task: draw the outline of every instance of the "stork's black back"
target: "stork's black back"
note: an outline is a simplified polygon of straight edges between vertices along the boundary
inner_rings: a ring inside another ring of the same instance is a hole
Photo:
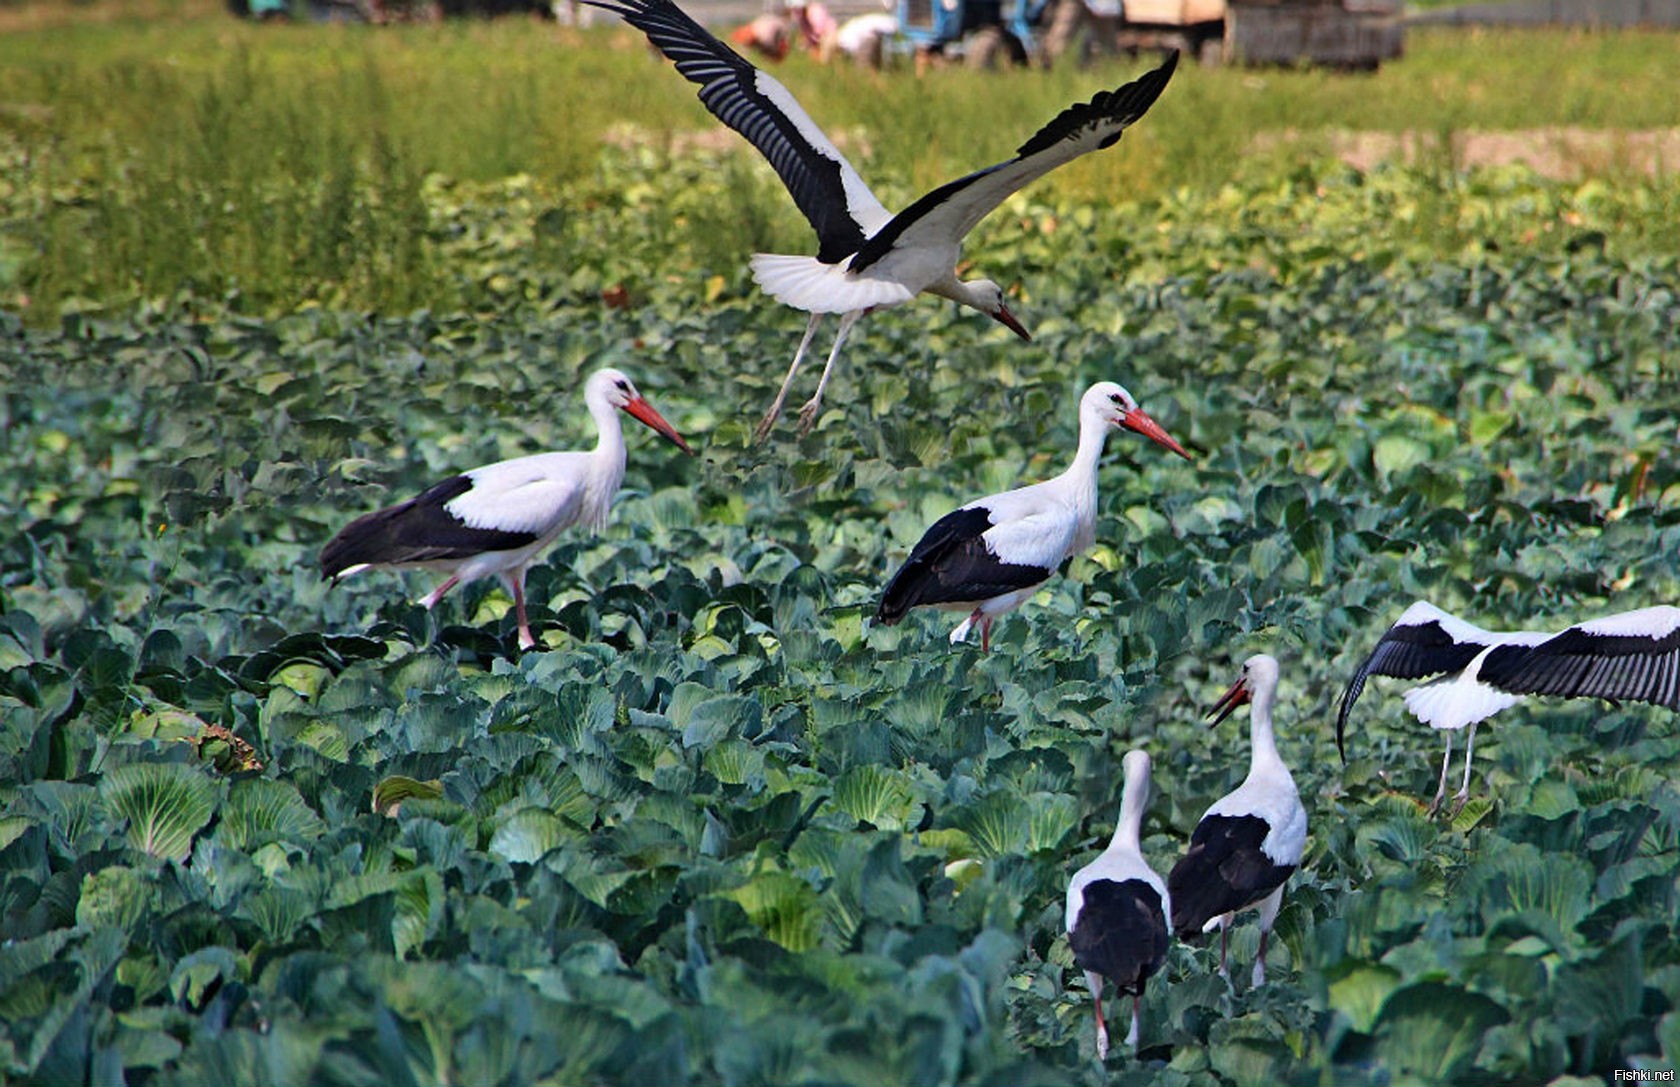
[[[534,543],[540,538],[531,532],[477,528],[467,525],[448,511],[445,504],[472,489],[473,481],[468,475],[458,475],[439,483],[413,499],[366,514],[349,523],[325,545],[320,556],[322,578],[331,578],[360,565],[394,565],[463,560],[486,552],[518,549]]]
[[[1145,981],[1160,969],[1168,949],[1169,937],[1161,896],[1155,888],[1141,879],[1114,880],[1097,879],[1082,888],[1082,904],[1068,940],[1078,968],[1103,975],[1124,994],[1141,995]]]
[[[980,601],[1045,581],[1052,571],[1040,567],[1002,562],[988,548],[982,534],[992,526],[990,512],[981,505],[957,509],[934,522],[914,548],[905,563],[889,583],[878,606],[875,621],[888,626],[898,623],[913,606]]]
[[[1167,881],[1173,911],[1172,928],[1182,938],[1198,935],[1210,919],[1249,906],[1281,886],[1297,866],[1274,864],[1260,848],[1270,829],[1265,820],[1255,815],[1228,816],[1212,815],[1203,818],[1194,831],[1188,851],[1172,868]]]

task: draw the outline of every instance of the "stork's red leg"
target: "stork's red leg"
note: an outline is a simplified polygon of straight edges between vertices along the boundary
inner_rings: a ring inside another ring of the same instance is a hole
[[[515,603],[519,642],[520,649],[530,649],[537,645],[528,625],[524,589],[524,571],[520,570],[512,574],[509,579]]]
[[[451,575],[422,600],[423,606],[429,610],[434,607],[443,596],[459,583],[459,578],[455,575]]]
[[[1102,989],[1103,985],[1101,976],[1087,971],[1087,978],[1092,994],[1096,1035],[1095,1050],[1099,1060],[1106,1059],[1109,1046],[1109,1038],[1102,1008]]]

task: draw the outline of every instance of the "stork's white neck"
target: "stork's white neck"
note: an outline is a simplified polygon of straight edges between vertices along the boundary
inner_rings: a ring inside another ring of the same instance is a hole
[[[1076,529],[1068,554],[1081,554],[1093,544],[1098,496],[1097,490],[1098,468],[1109,425],[1096,411],[1082,408],[1078,445],[1072,462],[1062,474],[1046,483],[1075,517]]]
[[[1077,449],[1072,463],[1065,475],[1090,480],[1093,486],[1101,457],[1111,425],[1096,410],[1082,410]]]
[[[622,466],[626,458],[626,449],[619,410],[603,398],[589,397],[587,401],[588,410],[597,428],[598,436],[593,452],[598,458],[616,462]]]
[[[1149,785],[1149,775],[1147,763],[1139,763],[1128,769],[1124,782],[1120,815],[1108,850],[1128,850],[1135,853],[1141,853],[1141,825],[1148,799]]]
[[[969,282],[958,279],[947,267],[941,277],[922,290],[949,299],[967,307],[989,314],[986,297]]]
[[[1263,773],[1288,772],[1276,747],[1272,715],[1277,681],[1274,676],[1256,683],[1252,690],[1250,719],[1251,741],[1251,777]]]

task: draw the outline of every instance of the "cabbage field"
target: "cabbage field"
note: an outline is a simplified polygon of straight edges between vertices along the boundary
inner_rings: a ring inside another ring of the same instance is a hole
[[[1419,598],[1494,628],[1552,627],[1680,596],[1680,183],[1608,160],[1567,179],[1434,157],[1358,170],[1305,143],[1294,154],[1228,155],[1102,196],[1097,172],[1018,195],[970,239],[971,274],[998,278],[1034,341],[931,298],[869,318],[852,336],[814,432],[750,443],[805,323],[754,289],[744,263],[755,247],[806,252],[810,239],[775,180],[739,142],[692,138],[709,124],[682,79],[627,48],[625,121],[667,99],[694,110],[588,147],[588,166],[473,178],[416,165],[412,132],[252,177],[246,202],[182,173],[172,189],[121,149],[140,135],[79,100],[64,33],[2,74],[15,106],[0,121],[0,652],[0,1081],[23,1084],[484,1085],[1594,1084],[1680,1062],[1680,721],[1663,709],[1530,699],[1480,731],[1470,804],[1431,819],[1441,738],[1403,712],[1399,681],[1376,679],[1353,713],[1345,766],[1332,738],[1341,687],[1388,623]],[[1252,919],[1232,930],[1233,981],[1216,975],[1217,943],[1176,944],[1143,1002],[1141,1052],[1095,1061],[1087,992],[1061,930],[1065,882],[1112,834],[1124,752],[1142,746],[1156,765],[1143,851],[1165,873],[1205,808],[1247,772],[1246,712],[1209,731],[1204,712],[1255,651],[1281,660],[1278,737],[1309,814],[1309,842],[1268,949],[1269,984],[1251,987]],[[601,365],[619,366],[697,448],[692,460],[633,427],[626,488],[601,536],[565,535],[529,578],[537,652],[518,652],[508,595],[486,580],[422,610],[427,576],[372,573],[329,587],[314,560],[343,523],[464,468],[593,441],[580,386]],[[1116,379],[1194,456],[1187,462],[1121,432],[1103,459],[1097,545],[993,631],[991,652],[946,643],[950,616],[920,611],[890,630],[869,624],[880,588],[927,525],[966,499],[1058,473],[1071,455],[1079,391]],[[1303,117],[1330,76],[1187,70],[1098,170],[1147,176],[1154,156],[1184,155],[1194,110],[1267,81]],[[874,152],[867,126],[848,147],[890,205],[988,158],[947,142],[933,166]],[[175,66],[114,68],[138,95],[200,70],[283,82],[292,66],[223,56],[187,33]],[[995,74],[1000,93],[1116,86],[1148,58],[1074,72]],[[414,27],[352,48],[463,58],[494,37]],[[789,65],[784,82],[863,79],[903,104],[919,92],[908,71],[868,77]],[[1003,152],[1048,116],[1038,100],[999,108]],[[260,211],[237,275],[213,223]],[[275,48],[345,49],[340,30],[293,27]],[[198,117],[183,145],[218,116],[208,96],[155,107]],[[1379,78],[1457,56],[1438,38]],[[558,58],[614,34],[539,43]],[[1581,37],[1600,56],[1647,39]],[[156,208],[116,213],[142,182]]]

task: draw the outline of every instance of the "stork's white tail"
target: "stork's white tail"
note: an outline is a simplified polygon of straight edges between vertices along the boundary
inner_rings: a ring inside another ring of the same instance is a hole
[[[759,253],[750,258],[750,266],[754,279],[765,292],[786,305],[812,313],[842,313],[900,304],[910,301],[915,295],[904,286],[895,282],[848,274],[841,265],[824,263],[812,256]]]
[[[1439,680],[1405,691],[1403,697],[1408,709],[1419,721],[1439,730],[1459,729],[1487,718],[1517,703],[1519,697],[1461,676]]]

